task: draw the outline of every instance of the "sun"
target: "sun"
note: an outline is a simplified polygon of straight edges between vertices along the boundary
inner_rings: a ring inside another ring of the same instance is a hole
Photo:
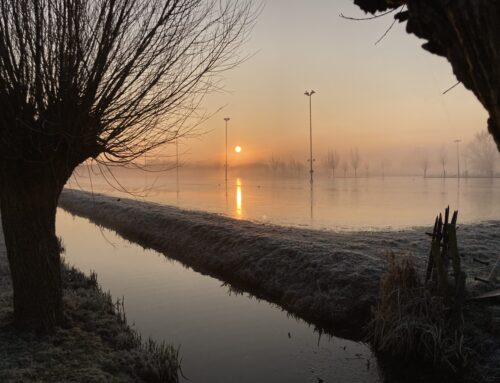
[[[242,147],[240,146],[236,146],[234,150],[235,150],[236,153],[241,153],[242,151]]]

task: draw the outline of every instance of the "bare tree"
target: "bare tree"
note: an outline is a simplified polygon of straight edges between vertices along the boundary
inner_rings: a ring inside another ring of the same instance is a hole
[[[272,156],[269,160],[267,166],[273,175],[281,174],[285,173],[287,166],[286,162],[277,157]]]
[[[427,173],[429,166],[429,159],[427,151],[424,151],[421,155],[419,161],[419,166],[420,168],[423,172],[423,177],[426,178],[427,178]]]
[[[288,162],[287,167],[288,170],[292,176],[299,176],[304,173],[305,168],[305,164],[301,162],[296,160],[295,158],[291,158]]]
[[[465,153],[468,159],[468,163],[474,171],[477,174],[489,177],[494,177],[496,163],[499,157],[494,141],[490,135],[485,130],[476,134],[471,142],[467,145]]]
[[[355,177],[357,177],[357,170],[359,167],[361,159],[357,148],[353,149],[352,149],[350,153],[350,162],[352,167],[354,171]]]
[[[382,178],[385,178],[385,172],[387,164],[385,159],[384,158],[381,162],[381,168]]]
[[[440,149],[439,156],[439,161],[442,167],[443,174],[443,178],[446,178],[446,165],[448,156],[447,155],[447,151],[445,146],[443,144]]]
[[[463,157],[464,166],[465,170],[464,171],[464,177],[467,178],[469,177],[469,162],[467,154]]]
[[[328,151],[326,162],[326,164],[327,168],[331,169],[332,174],[332,178],[335,177],[335,171],[338,166],[339,166],[340,162],[340,157],[336,150],[332,150],[334,151]]]
[[[347,175],[348,165],[347,161],[343,161],[341,167],[343,171],[344,178],[346,178]]]
[[[173,142],[187,132],[193,121],[200,118],[195,113],[203,96],[216,85],[218,72],[231,68],[241,60],[237,55],[238,48],[247,36],[253,21],[253,7],[249,1],[187,0],[36,0],[0,0],[0,203],[3,227],[14,290],[14,320],[18,326],[47,330],[62,322],[62,296],[60,272],[60,246],[55,233],[55,219],[57,203],[63,187],[77,165],[92,158],[102,165],[110,162],[124,164],[166,143]]]

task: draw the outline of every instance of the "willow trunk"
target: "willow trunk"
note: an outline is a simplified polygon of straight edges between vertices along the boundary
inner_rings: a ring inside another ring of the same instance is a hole
[[[58,199],[67,177],[56,173],[51,165],[10,164],[3,167],[1,172],[0,193],[0,207],[2,223],[13,286],[14,322],[18,327],[46,331],[62,324],[63,318],[61,275],[60,244],[56,235],[55,222]]]

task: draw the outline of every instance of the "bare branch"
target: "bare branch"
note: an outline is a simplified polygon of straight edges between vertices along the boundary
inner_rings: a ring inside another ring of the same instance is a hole
[[[462,83],[459,80],[458,82],[446,90],[441,94],[445,95],[446,94],[455,88]]]
[[[103,156],[103,160],[124,163],[135,159],[147,152],[189,133],[199,122],[198,109],[205,95],[216,88],[220,73],[236,66],[245,58],[239,55],[239,47],[247,38],[259,9],[251,1],[221,0],[67,0],[0,0],[0,159],[55,162],[62,161],[73,167],[89,158]]]
[[[403,5],[399,10],[392,23],[391,24],[381,37],[376,41],[374,45],[378,45],[388,34],[392,29],[398,20],[398,15],[399,15],[403,12],[404,12],[406,5]]]
[[[356,21],[364,21],[371,20],[383,17],[394,12],[395,10],[396,9],[392,9],[390,10],[380,14],[378,14],[371,16],[359,18],[355,17],[346,16],[341,13],[339,16],[344,19]]]

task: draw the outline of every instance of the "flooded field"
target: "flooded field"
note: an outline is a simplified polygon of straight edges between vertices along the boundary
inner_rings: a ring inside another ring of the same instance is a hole
[[[366,346],[334,337],[322,336],[306,323],[291,317],[284,311],[268,303],[233,291],[221,281],[199,274],[162,255],[127,242],[115,234],[58,210],[58,229],[67,249],[67,260],[84,271],[96,270],[100,283],[116,297],[125,297],[128,318],[144,336],[180,345],[184,376],[192,382],[256,381],[301,382],[336,381],[349,382],[375,382],[380,380],[376,361]],[[121,170],[117,172],[120,185],[95,175],[90,179],[82,174],[68,183],[69,187],[142,200],[193,210],[212,212],[233,218],[289,226],[338,231],[399,229],[431,225],[434,215],[448,205],[460,211],[460,224],[500,219],[500,206],[494,202],[500,199],[500,179],[473,178],[468,179],[404,177],[340,178],[318,177],[312,188],[307,178],[258,176],[250,174],[231,174],[226,184],[217,172],[193,172],[180,169],[178,178],[175,171],[159,173]]]
[[[161,173],[118,170],[116,174],[120,186],[108,176],[109,183],[97,175],[92,176],[92,184],[85,172],[68,183],[70,187],[123,196],[131,196],[117,189],[124,188],[136,198],[184,208],[218,213],[236,218],[294,226],[336,230],[404,228],[433,224],[433,217],[447,206],[460,211],[460,223],[472,223],[500,218],[500,205],[495,202],[500,200],[500,178],[467,178],[377,177],[341,178],[317,177],[312,189],[306,176],[300,178],[278,177],[233,172],[225,185],[223,173],[217,172],[190,171],[181,169],[178,183],[175,170]]]

